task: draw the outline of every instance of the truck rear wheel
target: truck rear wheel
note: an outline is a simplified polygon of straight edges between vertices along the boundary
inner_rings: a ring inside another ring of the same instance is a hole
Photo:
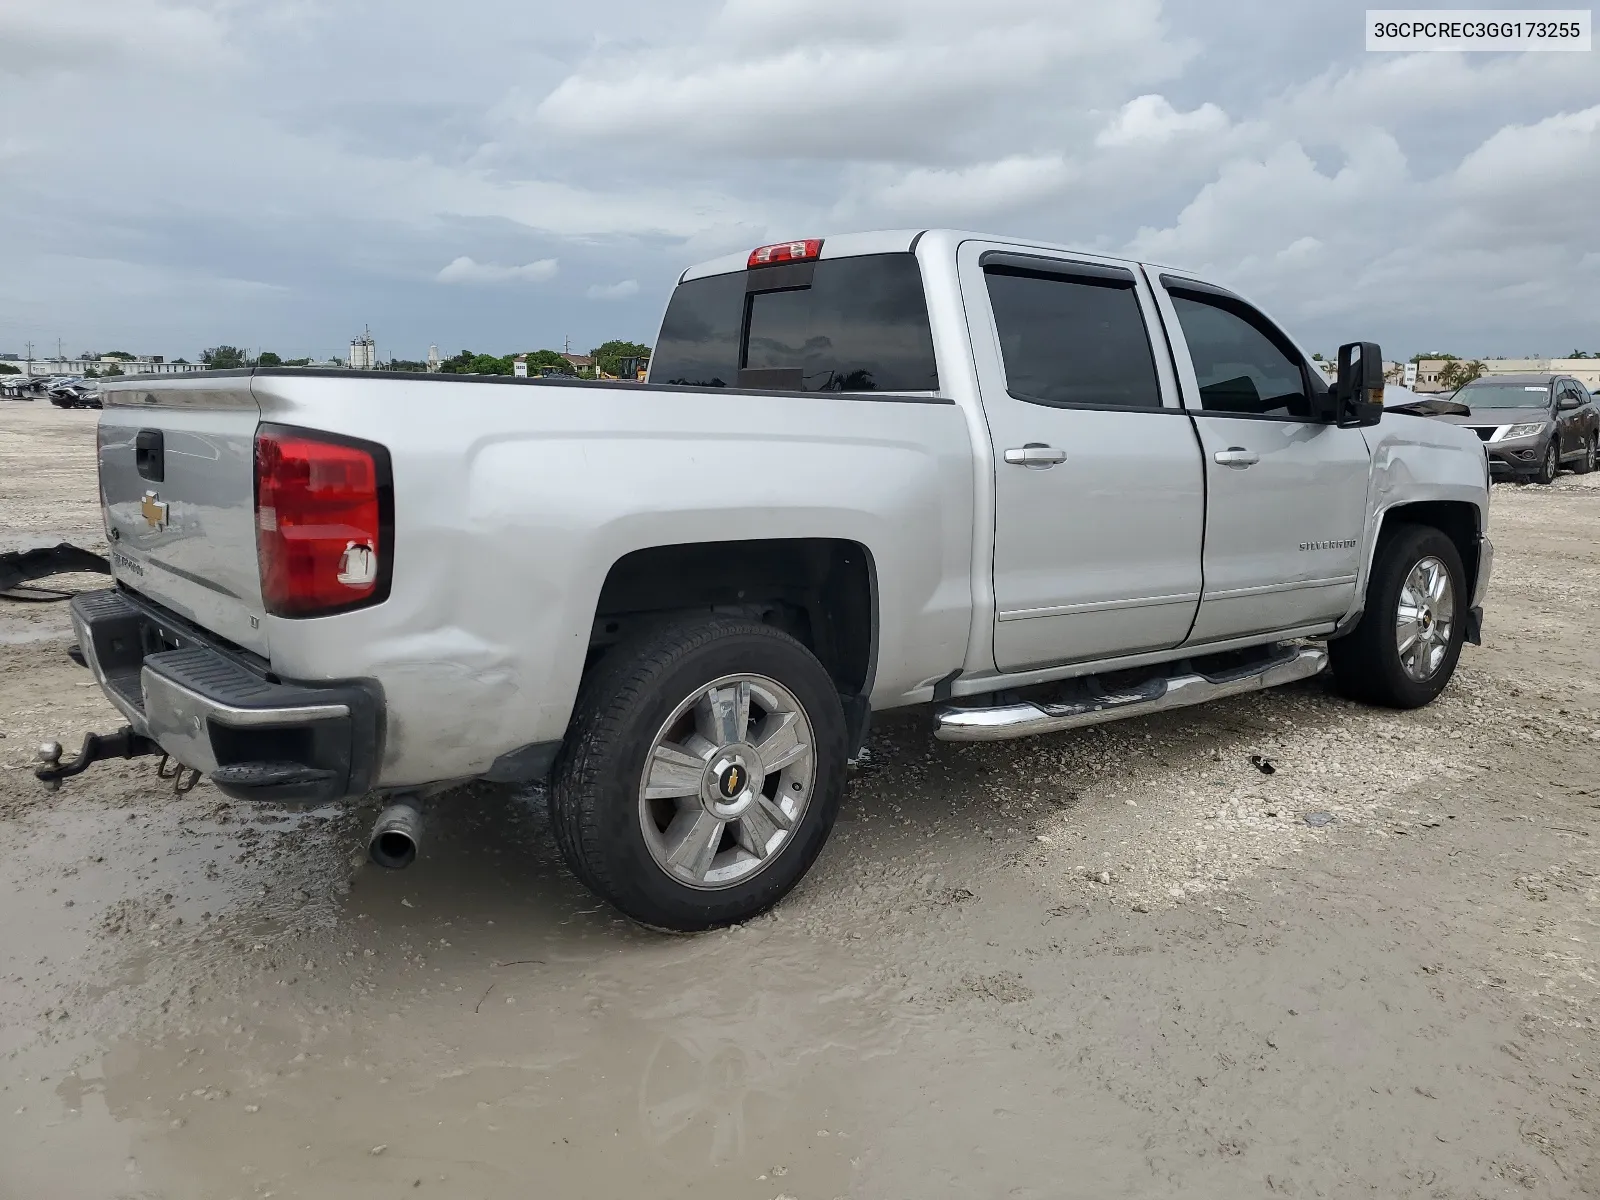
[[[552,824],[562,854],[581,881],[628,916],[646,925],[683,933],[747,920],[777,903],[809,870],[833,826],[845,785],[846,733],[841,702],[830,677],[809,650],[789,635],[751,620],[720,618],[700,623],[664,627],[611,651],[584,682],[548,797]]]
[[[1376,705],[1406,709],[1419,707],[1432,701],[1449,682],[1458,660],[1465,633],[1467,596],[1460,557],[1454,543],[1443,532],[1428,526],[1401,524],[1383,536],[1377,549],[1368,584],[1365,610],[1354,630],[1328,644],[1336,686],[1346,697]]]

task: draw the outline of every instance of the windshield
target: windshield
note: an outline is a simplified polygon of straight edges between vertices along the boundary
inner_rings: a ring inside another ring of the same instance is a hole
[[[1550,394],[1548,385],[1533,385],[1502,383],[1473,383],[1457,392],[1454,399],[1474,409],[1483,408],[1541,408],[1548,405]]]

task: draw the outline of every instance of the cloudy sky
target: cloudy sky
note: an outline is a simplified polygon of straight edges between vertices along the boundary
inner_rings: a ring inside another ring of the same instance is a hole
[[[370,323],[383,357],[557,346],[584,349],[612,335],[649,341],[674,278],[687,263],[774,239],[889,226],[951,225],[1058,241],[1201,270],[1257,299],[1312,347],[1377,338],[1394,357],[1432,348],[1506,356],[1600,349],[1600,54],[1366,54],[1362,7],[1337,2],[1090,0],[452,0],[0,0],[0,351],[132,349],[192,357],[215,342],[326,357]]]

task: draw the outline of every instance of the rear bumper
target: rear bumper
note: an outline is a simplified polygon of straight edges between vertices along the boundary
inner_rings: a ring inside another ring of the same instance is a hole
[[[243,655],[216,644],[185,622],[128,592],[111,589],[78,595],[71,603],[71,616],[85,661],[111,703],[121,711],[135,731],[155,741],[174,760],[207,774],[222,791],[237,798],[316,803],[364,793],[374,785],[381,752],[383,713],[382,691],[371,681],[297,683],[280,680]]]

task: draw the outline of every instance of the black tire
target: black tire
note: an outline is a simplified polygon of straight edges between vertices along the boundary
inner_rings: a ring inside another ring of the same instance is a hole
[[[809,870],[832,829],[843,794],[846,768],[846,728],[841,702],[833,682],[815,656],[797,640],[770,626],[739,618],[717,618],[698,623],[661,626],[611,650],[583,682],[549,792],[549,811],[558,846],[574,874],[589,888],[626,915],[647,926],[677,932],[694,932],[748,920],[779,902]],[[799,821],[772,861],[748,879],[716,890],[699,889],[674,879],[653,859],[640,823],[639,789],[654,737],[683,699],[724,676],[745,673],[764,676],[786,687],[799,702],[812,726],[814,762],[811,797]]]
[[[1559,472],[1560,461],[1559,444],[1558,439],[1553,436],[1546,448],[1539,468],[1534,478],[1536,482],[1542,485],[1552,484]]]
[[[1400,524],[1383,534],[1375,555],[1362,618],[1349,634],[1329,642],[1330,659],[1336,688],[1347,698],[1378,706],[1406,709],[1421,707],[1432,701],[1447,685],[1456,666],[1464,640],[1469,600],[1459,551],[1449,537],[1431,526]],[[1431,677],[1419,681],[1408,675],[1402,663],[1395,632],[1400,595],[1407,577],[1417,564],[1429,557],[1438,559],[1448,571],[1453,599],[1453,619],[1445,654]]]

